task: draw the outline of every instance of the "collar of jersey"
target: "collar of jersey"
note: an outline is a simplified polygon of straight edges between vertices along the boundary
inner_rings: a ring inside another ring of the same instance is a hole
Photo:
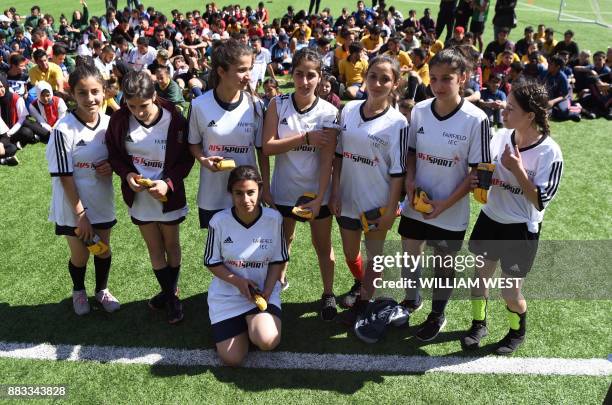
[[[435,117],[437,119],[440,121],[443,121],[448,119],[455,115],[462,107],[464,103],[464,98],[462,97],[460,102],[456,107],[456,108],[446,115],[445,116],[441,116],[436,113],[434,106],[434,104],[437,99],[435,97],[430,106],[432,113]]]
[[[528,146],[523,148],[519,148],[519,152],[523,152],[534,148],[541,144],[545,139],[546,139],[547,135],[542,135],[540,139],[536,142]],[[515,131],[514,129],[511,135],[511,140],[512,146],[516,146],[515,137]]]
[[[235,211],[235,207],[232,207],[231,211],[234,218],[237,222],[245,228],[248,229],[255,225],[261,217],[263,213],[263,207],[260,206],[260,210],[259,214],[255,220],[249,224],[245,224],[237,215]]]
[[[318,103],[319,99],[318,95],[315,100],[307,109],[303,110],[299,109],[295,100],[295,93],[291,93],[291,100],[293,104],[293,106],[295,110],[298,114],[305,114],[311,111],[315,108]]]
[[[99,125],[101,120],[100,113],[98,113],[98,118],[96,123],[93,127],[88,125],[79,118],[75,112],[72,113],[72,114],[77,121],[87,128],[91,130],[96,130]]]
[[[149,124],[148,125],[139,120],[135,117],[134,116],[135,119],[138,123],[141,126],[148,129],[149,128],[153,127],[159,123],[163,115],[163,109],[162,107],[158,105],[158,107],[160,110],[158,115],[154,121]]]
[[[213,89],[213,95],[215,100],[221,108],[222,108],[227,111],[232,111],[235,109],[242,103],[244,94],[243,95],[243,91],[240,92],[240,96],[239,100],[233,103],[227,103],[221,100],[218,96],[216,92],[216,89]]]
[[[360,116],[362,121],[365,122],[371,121],[376,119],[386,114],[390,107],[390,105],[389,105],[381,112],[371,117],[367,118],[366,118],[363,110],[365,105],[365,101],[360,105],[359,110]]]

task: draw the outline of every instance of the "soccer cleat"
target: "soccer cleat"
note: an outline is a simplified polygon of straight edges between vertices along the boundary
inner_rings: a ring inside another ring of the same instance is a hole
[[[10,156],[12,157],[2,158],[0,160],[0,165],[13,166],[15,166],[19,164],[19,161],[16,156]]]
[[[359,298],[360,296],[361,285],[361,281],[355,279],[354,283],[350,290],[349,291],[345,296],[342,302],[343,306],[346,308],[351,308]]]
[[[411,314],[417,311],[423,307],[423,301],[421,297],[419,295],[419,298],[414,300],[409,299],[405,299],[398,304],[400,305],[407,309],[409,312]]]
[[[421,324],[421,325],[415,336],[421,341],[426,342],[430,341],[436,338],[441,330],[446,326],[446,320],[444,314],[438,314],[431,312],[425,322]]]
[[[86,290],[81,290],[77,291],[73,291],[72,297],[74,312],[78,315],[84,315],[90,312],[90,306],[87,295]]]
[[[472,320],[472,324],[471,328],[467,331],[466,335],[461,338],[461,344],[464,349],[470,349],[472,350],[480,348],[480,340],[488,335],[488,330],[485,322],[483,321]]]
[[[334,294],[323,294],[320,301],[321,307],[320,315],[323,321],[332,321],[336,317],[337,313],[336,302]]]
[[[110,293],[108,289],[104,289],[95,294],[95,299],[101,304],[105,311],[111,313],[119,309],[120,309],[120,304],[118,300]]]
[[[171,324],[175,324],[183,320],[184,314],[183,316],[183,311],[182,304],[179,298],[175,295],[168,298],[166,303],[167,315],[168,322]]]
[[[525,334],[517,330],[510,329],[507,335],[503,339],[498,342],[498,346],[495,352],[499,355],[512,355],[525,340]]]
[[[23,147],[20,141],[17,141],[15,144],[15,145],[18,150],[22,150],[23,148]]]

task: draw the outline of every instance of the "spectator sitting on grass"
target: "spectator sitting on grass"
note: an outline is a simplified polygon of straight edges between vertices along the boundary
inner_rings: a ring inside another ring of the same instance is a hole
[[[506,104],[506,94],[499,89],[502,82],[502,76],[499,74],[491,74],[485,88],[481,93],[481,99],[478,104],[487,115],[491,124],[495,124],[499,128],[503,127],[503,124],[501,114],[501,110],[505,108]]]
[[[156,94],[161,98],[171,102],[176,105],[186,102],[183,97],[181,88],[175,81],[171,79],[169,68],[166,66],[159,66],[155,72],[155,76],[157,80],[155,84]]]
[[[365,76],[368,66],[368,62],[362,59],[363,46],[358,42],[354,42],[349,45],[349,56],[340,62],[339,69],[339,76],[340,82],[344,84],[346,89],[346,96],[352,99],[366,99],[365,88]]]

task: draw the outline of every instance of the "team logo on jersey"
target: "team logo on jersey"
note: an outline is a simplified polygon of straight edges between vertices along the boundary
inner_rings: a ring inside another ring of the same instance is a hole
[[[249,146],[239,145],[214,145],[210,144],[208,149],[212,152],[222,152],[238,154],[244,154],[248,153],[250,147]]]
[[[81,139],[76,145],[78,147],[82,146],[86,146],[86,142],[85,141]]]
[[[136,165],[140,165],[144,167],[157,168],[163,168],[164,162],[155,160],[152,160],[137,156],[132,156],[133,163]]]
[[[301,145],[293,149],[293,151],[314,152],[316,151],[316,147],[312,145]]]
[[[233,243],[233,241],[229,235],[224,241],[223,243],[225,244],[229,243]]]
[[[497,178],[493,178],[491,181],[491,185],[497,186],[505,190],[510,192],[510,193],[519,195],[524,193],[523,192],[522,190],[519,186],[515,186]]]
[[[285,118],[283,118],[280,122],[281,125],[288,125],[287,119]]]
[[[456,165],[461,159],[456,155],[453,159],[431,155],[421,152],[417,153],[417,158],[438,166],[447,167],[452,167]]]
[[[258,269],[266,267],[269,263],[266,261],[255,261],[235,260],[227,260],[226,263],[231,266],[238,268],[253,268]]]
[[[211,120],[208,125],[209,128],[213,127],[217,127],[217,125],[215,121],[213,120]]]
[[[467,136],[465,135],[456,134],[443,131],[442,136],[448,139],[448,144],[455,145],[456,145],[460,142],[464,142],[467,141]]]
[[[422,126],[418,129],[417,134],[424,134],[424,130]]]
[[[126,142],[131,142],[133,143],[134,141],[131,136],[132,135],[128,134],[125,139]]]
[[[355,162],[356,163],[360,163],[365,164],[371,166],[376,166],[380,163],[379,162],[378,158],[371,159],[368,157],[360,155],[345,151],[344,153],[343,151],[343,158],[349,159]]]

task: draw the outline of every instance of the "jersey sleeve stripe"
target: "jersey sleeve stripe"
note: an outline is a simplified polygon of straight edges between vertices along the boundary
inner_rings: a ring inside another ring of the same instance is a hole
[[[281,226],[281,252],[282,258],[284,262],[288,261],[289,259],[286,242],[284,231],[284,230]]]
[[[55,145],[55,149],[58,168],[58,173],[69,173],[72,171],[68,169],[68,162],[67,155],[65,147],[65,141],[63,135],[58,129],[54,130]]]
[[[406,173],[407,169],[407,164],[406,159],[407,161],[408,141],[409,137],[408,135],[409,127],[407,126],[402,129],[400,133],[400,143],[401,151],[400,155],[401,159],[400,163],[402,170],[403,173]]]
[[[204,264],[207,266],[211,265],[211,260],[213,252],[214,240],[214,229],[210,226],[209,226],[207,239],[205,253],[204,258]]]
[[[484,119],[481,123],[481,146],[482,162],[491,162],[490,149],[490,127],[488,119]]]
[[[553,198],[557,191],[560,181],[561,174],[562,170],[562,162],[554,162],[550,177],[548,186],[546,189],[546,197],[545,201],[549,201]]]

